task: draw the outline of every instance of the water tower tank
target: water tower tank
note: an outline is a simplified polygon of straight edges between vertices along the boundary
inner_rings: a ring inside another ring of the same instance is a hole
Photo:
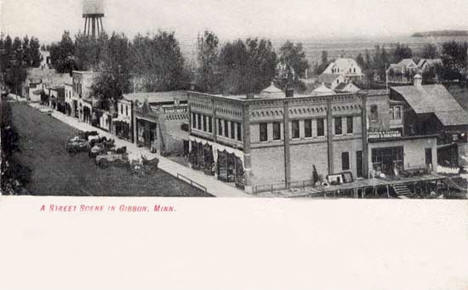
[[[96,15],[104,16],[104,5],[103,0],[83,0],[83,17],[87,16]]]
[[[96,38],[96,36],[100,34],[104,31],[103,26],[102,19],[104,16],[104,0],[83,0],[83,18],[85,18],[84,30],[84,34]]]

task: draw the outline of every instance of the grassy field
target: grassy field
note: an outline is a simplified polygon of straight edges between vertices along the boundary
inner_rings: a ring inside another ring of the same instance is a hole
[[[21,163],[32,170],[31,180],[26,189],[33,195],[114,196],[195,196],[200,197],[209,195],[177,179],[161,170],[151,176],[143,177],[134,176],[125,168],[116,168],[100,169],[94,164],[94,160],[89,158],[87,154],[83,153],[72,156],[65,151],[65,144],[67,139],[75,135],[77,130],[63,123],[24,104],[10,103],[12,107],[13,123],[20,137],[20,153],[15,153]]]

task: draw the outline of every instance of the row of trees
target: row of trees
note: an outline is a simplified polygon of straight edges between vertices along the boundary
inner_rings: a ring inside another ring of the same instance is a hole
[[[39,67],[41,63],[42,57],[40,51],[40,44],[38,39],[34,37],[30,38],[26,36],[22,38],[16,37],[13,40],[11,36],[8,35],[4,38],[0,38],[0,70],[3,81],[5,84],[18,94],[21,83],[27,78],[26,69],[32,67]]]
[[[275,79],[280,87],[289,85],[301,88],[300,79],[304,77],[305,73],[309,66],[301,44],[287,41],[280,49],[278,55],[275,51],[270,40],[265,39],[251,38],[244,40],[239,39],[221,45],[218,37],[213,32],[205,31],[203,35],[198,38],[198,67],[196,75],[196,82],[200,90],[213,93],[242,94],[257,93],[266,87]]]
[[[191,82],[195,82],[199,90],[212,93],[244,94],[258,92],[269,85],[276,75],[279,86],[293,85],[300,87],[300,80],[309,66],[301,44],[286,42],[281,48],[278,56],[269,40],[253,38],[228,42],[221,45],[219,39],[214,33],[206,31],[198,40],[198,66],[194,69],[190,68],[183,56],[175,34],[161,31],[154,35],[138,35],[131,41],[123,34],[114,33],[109,36],[103,33],[96,39],[80,34],[75,35],[74,40],[68,32],[64,32],[61,41],[50,45],[51,61],[58,72],[65,73],[75,70],[92,70],[101,72],[93,88],[94,94],[102,99],[116,98],[132,90],[143,91],[162,91],[186,88]]]
[[[189,81],[189,72],[174,33],[160,32],[154,35],[137,35],[131,42],[126,35],[118,33],[107,34],[103,32],[97,39],[81,34],[76,34],[73,40],[69,32],[64,32],[61,41],[50,46],[51,60],[52,64],[59,73],[70,73],[74,70],[92,70],[100,73],[93,87],[94,94],[102,99],[118,98],[123,94],[133,90],[144,91],[159,91],[179,89],[188,85]]]

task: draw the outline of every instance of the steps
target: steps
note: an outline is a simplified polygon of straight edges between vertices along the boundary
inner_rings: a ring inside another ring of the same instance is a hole
[[[412,194],[412,193],[406,185],[402,184],[396,184],[398,185],[393,185],[393,188],[397,196],[411,196]]]

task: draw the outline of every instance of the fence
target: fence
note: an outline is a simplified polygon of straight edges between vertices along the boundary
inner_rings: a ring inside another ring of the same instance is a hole
[[[196,182],[185,176],[181,174],[177,173],[177,178],[199,189],[205,192],[207,192],[207,188],[204,186]]]
[[[283,190],[289,188],[300,188],[304,189],[306,187],[310,187],[314,185],[314,182],[311,180],[305,180],[301,181],[297,181],[289,182],[286,184],[285,182],[281,183],[269,184],[259,185],[255,185],[253,188],[253,192],[255,193],[271,191],[272,192],[276,190]]]

